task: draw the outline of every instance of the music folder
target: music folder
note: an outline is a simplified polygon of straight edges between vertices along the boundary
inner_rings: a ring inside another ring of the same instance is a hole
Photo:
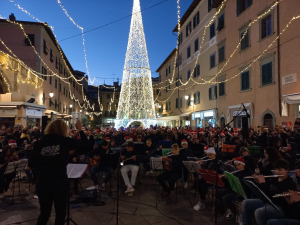
[[[194,168],[191,161],[182,161],[185,166],[189,172],[193,173],[197,172],[195,173],[198,173],[198,171],[194,169]]]
[[[88,165],[86,164],[68,164],[67,167],[67,174],[68,178],[76,179],[77,178],[81,178],[84,174],[86,171],[88,167]]]
[[[27,166],[28,162],[28,159],[22,159],[18,161],[10,162],[8,163],[5,171],[4,174],[9,174],[15,172],[23,171]]]

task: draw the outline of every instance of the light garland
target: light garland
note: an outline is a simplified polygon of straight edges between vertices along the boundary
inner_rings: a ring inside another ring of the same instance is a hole
[[[139,0],[134,0],[133,5],[133,10],[128,43],[124,67],[123,73],[122,86],[117,113],[117,117],[115,121],[115,126],[118,130],[121,126],[126,127],[133,121],[139,121],[147,127],[149,127],[156,124],[156,117],[153,96],[152,82],[147,50],[144,32]]]
[[[214,82],[214,84],[225,83],[235,78],[240,75],[244,72],[248,70],[252,65],[254,63],[260,59],[272,46],[280,37],[287,29],[293,21],[300,18],[300,15],[296,16],[294,16],[287,24],[285,27],[279,34],[271,43],[261,54],[257,57],[246,67],[237,74],[232,77],[225,80],[224,81]],[[158,102],[165,102],[169,100],[172,96],[174,92],[178,87],[177,87],[173,89],[173,93],[165,100],[161,101],[157,99]],[[208,84],[206,83],[195,83],[192,85],[201,84]],[[187,88],[188,89],[192,87]],[[185,90],[187,89],[182,89]],[[182,90],[181,88],[180,90]]]

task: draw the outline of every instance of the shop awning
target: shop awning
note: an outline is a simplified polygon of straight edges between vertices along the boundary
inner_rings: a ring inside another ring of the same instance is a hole
[[[281,96],[283,97],[283,101],[284,101],[289,104],[300,104],[300,93],[295,93],[293,94],[285,95]]]

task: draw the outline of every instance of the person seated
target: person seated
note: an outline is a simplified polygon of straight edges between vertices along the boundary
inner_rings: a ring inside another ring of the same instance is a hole
[[[150,174],[148,173],[153,173],[152,169],[151,171],[150,161],[150,157],[151,157],[153,153],[154,155],[155,149],[153,145],[152,146],[152,141],[153,140],[149,139],[146,141],[146,145],[144,151],[145,149],[145,155],[144,155],[145,157],[143,163],[144,168],[146,172],[146,176]]]
[[[91,175],[91,177],[95,185],[90,187],[86,190],[96,190],[100,189],[101,190],[105,190],[105,184],[109,182],[112,177],[113,170],[112,167],[107,159],[107,155],[111,153],[111,152],[108,147],[108,143],[106,140],[102,140],[100,147],[99,145],[95,150],[92,150],[89,154],[89,167],[90,165],[89,171]],[[100,187],[99,182],[96,174],[100,172],[106,172],[106,177]]]
[[[179,154],[182,158],[183,161],[187,161],[187,157],[193,157],[194,155],[191,149],[188,148],[188,143],[184,138],[181,142],[182,149],[180,150]],[[189,172],[186,167],[182,167],[185,169],[183,169],[184,175],[184,188],[188,188],[188,181],[187,183]]]
[[[282,159],[282,157],[278,151],[274,148],[273,147],[269,147],[264,150],[264,154],[265,158],[264,159],[260,159],[258,163],[259,171],[260,171],[259,173],[263,175],[273,175],[272,170],[274,170],[273,166],[274,162],[278,160],[278,159]]]
[[[219,200],[221,200],[225,207],[226,207],[227,211],[226,219],[231,219],[236,213],[236,208],[234,202],[239,196],[237,193],[232,190],[226,178],[226,177],[222,180],[224,180],[225,186],[226,188],[219,190],[217,196]],[[237,171],[231,173],[239,179],[241,183],[244,190],[244,191],[248,189],[242,180],[245,177],[250,176],[253,174],[250,169],[247,168],[245,163],[245,159],[241,157],[236,157],[233,162],[235,167]]]
[[[208,188],[208,184],[206,182],[202,177],[200,179],[198,176],[198,179],[195,179],[195,183],[194,185],[197,189],[200,195],[200,201],[192,208],[196,211],[198,211],[201,209],[205,209],[205,200]],[[217,159],[218,157],[214,148],[212,147],[210,148],[208,148],[205,152],[206,154],[209,159],[207,160],[200,160],[199,163],[202,169],[211,170],[216,171],[218,167],[218,161]],[[219,174],[223,174],[223,170],[219,168],[218,173]]]
[[[252,225],[252,217],[254,213],[257,225],[263,225],[267,224],[267,221],[271,219],[283,219],[290,218],[292,212],[294,212],[294,205],[289,203],[282,197],[272,197],[278,194],[282,194],[286,192],[293,191],[297,190],[296,184],[292,178],[288,175],[289,171],[289,164],[285,159],[280,159],[275,161],[273,165],[275,172],[279,177],[277,178],[270,178],[267,183],[264,175],[259,175],[255,180],[258,186],[264,194],[270,198],[272,202],[276,205],[279,210],[275,209],[274,206],[268,203],[266,205],[261,199],[248,199],[243,201],[242,206],[242,220],[244,225]]]
[[[163,156],[162,160],[171,162],[172,165],[170,170],[166,170],[161,174],[157,177],[157,180],[160,185],[163,189],[162,199],[164,200],[165,199],[171,194],[171,190],[174,190],[175,182],[181,178],[182,178],[182,171],[183,167],[182,160],[182,156],[178,153],[180,152],[179,145],[176,143],[172,145],[172,150],[171,155],[167,156]],[[166,181],[170,185],[166,186]]]
[[[121,152],[121,160],[123,161],[122,163],[123,165],[120,171],[121,171],[122,176],[126,186],[127,186],[127,191],[126,189],[125,194],[127,194],[132,197],[132,193],[135,191],[134,188],[136,182],[136,178],[139,170],[139,167],[140,163],[137,158],[138,154],[139,153],[135,150],[134,149],[134,143],[130,141],[130,142],[127,143],[127,145],[126,149]],[[131,172],[131,180],[129,180],[128,173]]]
[[[191,146],[192,150],[194,155],[199,158],[203,157],[204,153],[204,145],[200,143],[200,139],[197,137],[196,136],[195,141]]]
[[[0,158],[0,198],[2,198],[5,191],[6,193],[8,189],[11,181],[13,180],[16,175],[16,173],[12,172],[14,173],[5,174],[5,171],[7,166],[9,162],[17,161],[18,159],[18,158],[13,152],[11,146],[4,146],[2,155]]]
[[[250,169],[253,174],[255,171],[255,169],[256,165],[255,160],[250,154],[249,150],[247,148],[243,147],[241,147],[239,152],[240,156],[244,158],[245,160],[246,167]]]

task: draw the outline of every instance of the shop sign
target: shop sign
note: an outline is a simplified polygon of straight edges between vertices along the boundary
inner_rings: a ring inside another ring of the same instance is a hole
[[[42,117],[42,111],[38,110],[30,109],[26,109],[26,116],[35,116]]]
[[[242,111],[233,111],[233,117],[238,116],[247,116],[246,112],[244,111],[240,112]],[[248,115],[252,115],[250,113],[250,110],[247,110]]]
[[[16,116],[18,113],[18,109],[6,109],[2,108],[4,109],[0,109],[0,112],[1,116],[6,116],[4,115],[8,116],[8,115],[12,116]]]
[[[297,74],[295,73],[293,74],[292,74],[282,77],[282,85],[284,85],[292,83],[297,82]]]

